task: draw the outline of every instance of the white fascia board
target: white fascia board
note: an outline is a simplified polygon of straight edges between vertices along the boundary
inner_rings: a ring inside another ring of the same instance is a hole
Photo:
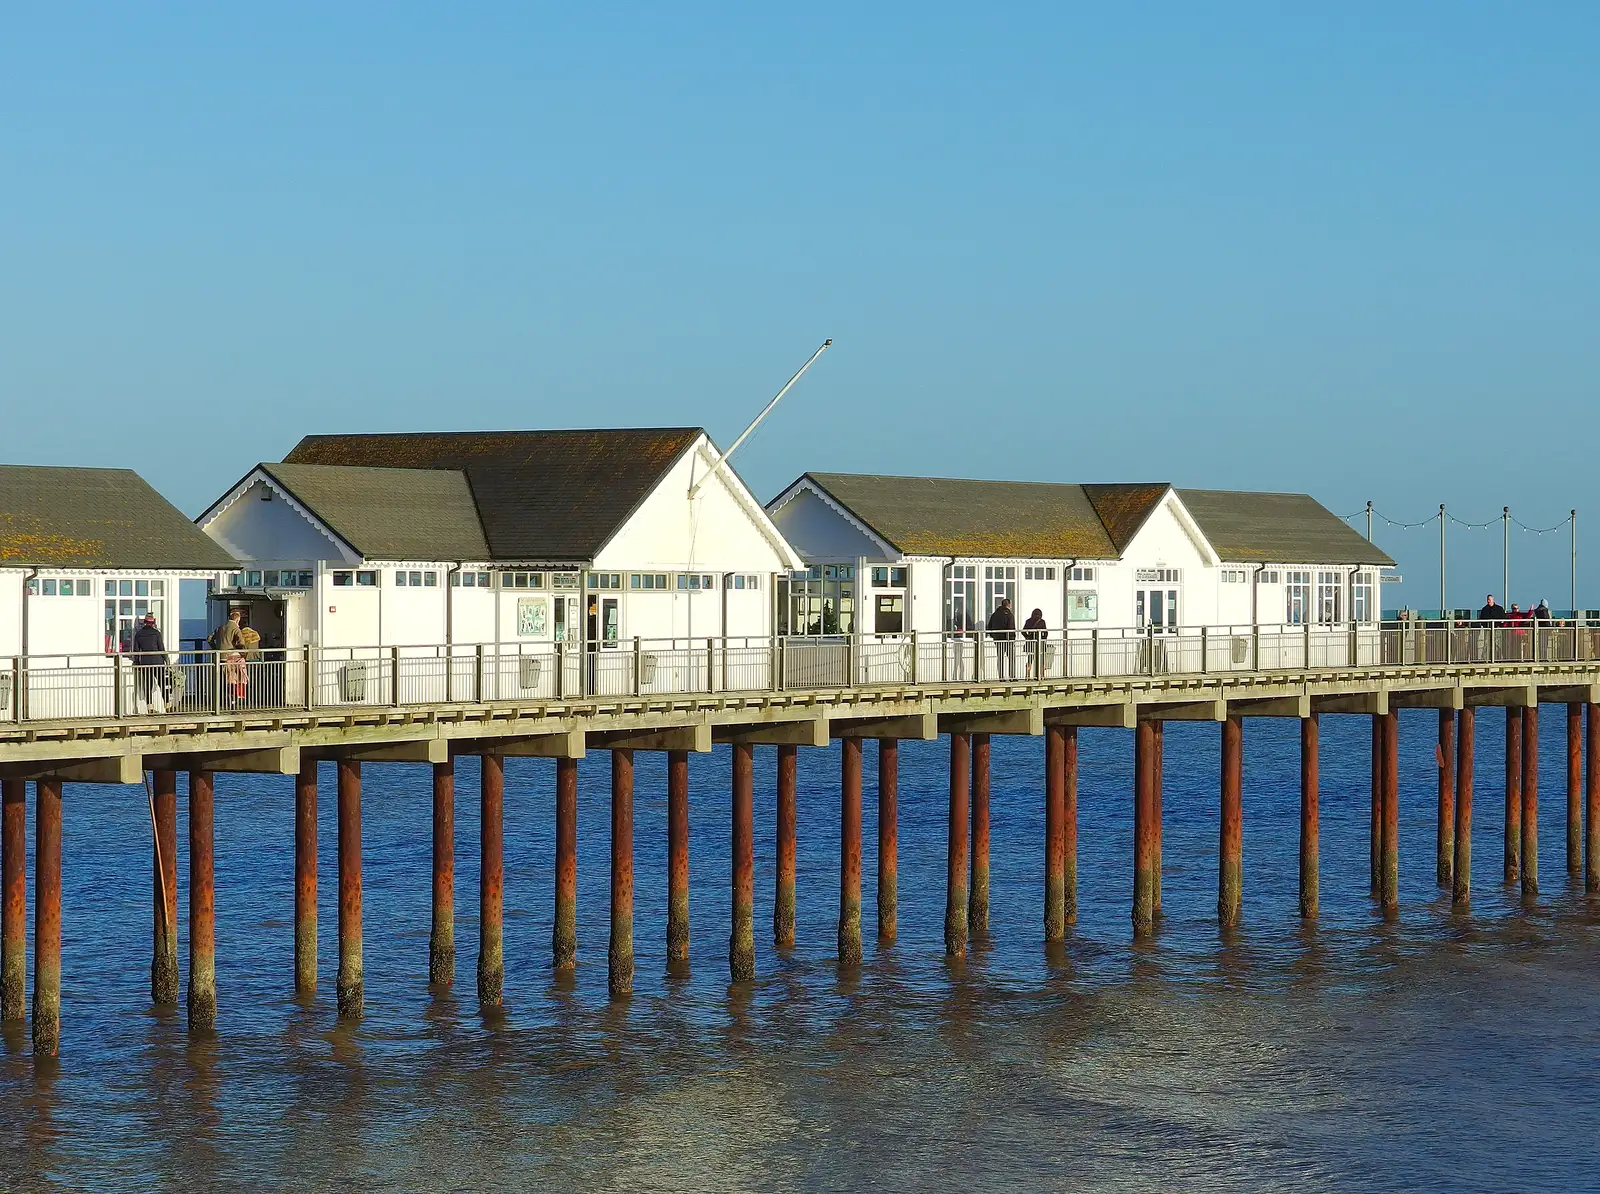
[[[809,492],[858,531],[879,546],[884,556],[889,558],[900,557],[906,560],[917,558],[936,559],[948,561],[949,557],[919,557],[903,556],[898,548],[886,540],[869,525],[862,521],[819,486],[807,475],[800,478],[774,500],[767,509],[767,513],[774,514],[801,492]],[[803,561],[795,567],[804,567]]]
[[[1221,563],[1219,555],[1204,534],[1196,521],[1184,505],[1176,490],[1169,487],[1162,503],[1169,503],[1179,524],[1194,542],[1207,566],[1216,567]]]

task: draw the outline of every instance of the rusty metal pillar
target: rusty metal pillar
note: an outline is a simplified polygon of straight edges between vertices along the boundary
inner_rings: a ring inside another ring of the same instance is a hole
[[[1586,895],[1590,897],[1600,896],[1600,706],[1589,702],[1586,713],[1585,833],[1585,852],[1584,883]]]
[[[862,959],[861,913],[862,790],[862,747],[860,738],[846,737],[841,742],[840,863],[840,896],[837,937],[838,964],[842,967],[857,967]]]
[[[1370,892],[1373,897],[1378,897],[1380,890],[1381,868],[1381,840],[1384,740],[1385,718],[1381,715],[1372,715],[1371,720],[1371,765],[1369,845],[1370,861]]]
[[[971,766],[972,774],[970,807],[971,821],[970,839],[971,859],[968,904],[968,933],[972,935],[987,934],[989,910],[990,795],[990,736],[986,733],[973,733],[971,737]]]
[[[318,799],[318,763],[313,759],[306,759],[295,779],[295,875],[294,922],[295,989],[298,994],[309,995],[316,990],[318,963],[317,871],[318,839],[317,811]]]
[[[1566,867],[1569,878],[1576,879],[1582,871],[1583,807],[1583,780],[1582,757],[1583,733],[1583,703],[1572,702],[1567,705],[1566,728]]]
[[[453,984],[455,964],[454,913],[454,759],[432,764],[432,870],[431,893],[432,911],[429,947],[429,980],[432,985],[448,986]]]
[[[948,831],[947,844],[947,899],[944,927],[946,957],[965,957],[968,939],[967,906],[968,824],[970,793],[970,739],[969,735],[952,733],[950,737]]]
[[[632,749],[612,749],[611,812],[610,936],[608,950],[608,990],[613,997],[631,995],[634,973],[633,918],[634,891],[633,854],[634,786],[634,758]]]
[[[1135,938],[1151,935],[1154,924],[1153,893],[1153,723],[1147,720],[1138,720],[1134,737],[1134,875],[1132,918]]]
[[[1152,720],[1151,812],[1153,840],[1152,869],[1152,911],[1158,921],[1162,915],[1163,834],[1164,753],[1164,721]]]
[[[480,1005],[497,1006],[502,1002],[504,981],[503,906],[504,758],[498,754],[483,754],[480,761],[480,938],[477,965],[477,988]]]
[[[1383,778],[1384,782],[1382,819],[1380,903],[1386,911],[1398,909],[1398,752],[1399,730],[1398,711],[1392,710],[1385,716]]]
[[[1065,727],[1051,725],[1045,728],[1044,936],[1047,942],[1057,942],[1065,937]]]
[[[215,1026],[217,1011],[215,968],[214,828],[214,778],[209,771],[190,771],[188,786],[189,861],[190,869],[189,896],[189,976],[187,1001],[188,1023],[191,1030],[209,1030]]]
[[[1218,920],[1224,929],[1235,927],[1239,921],[1242,897],[1242,719],[1230,715],[1221,725],[1221,752],[1218,899]]]
[[[1450,889],[1453,867],[1454,843],[1455,743],[1456,714],[1450,709],[1439,709],[1438,714],[1436,864],[1436,882],[1441,887]]]
[[[773,919],[774,943],[780,949],[793,948],[795,941],[795,893],[797,814],[797,746],[780,744],[777,753],[776,863],[775,897]]]
[[[689,908],[688,759],[686,750],[668,751],[668,903],[667,960],[669,969],[688,966],[690,941]]]
[[[339,964],[336,982],[336,999],[339,1016],[359,1017],[363,1011],[364,989],[362,946],[361,801],[361,769],[358,761],[340,759],[337,764],[338,877],[339,891]]]
[[[177,772],[172,770],[156,770],[152,776],[154,815],[154,842],[152,858],[153,928],[153,950],[151,968],[151,999],[157,1006],[176,1006],[179,1000],[180,986],[177,950],[178,938],[177,913]]]
[[[897,822],[898,742],[894,739],[880,739],[878,743],[878,825],[877,914],[879,940],[885,943],[893,942],[897,934]]]
[[[61,781],[53,778],[36,780],[35,837],[35,889],[36,895],[34,981],[32,1016],[33,1052],[39,1056],[55,1056],[59,1045],[61,981],[61,871],[62,815]]]
[[[1452,904],[1465,907],[1470,901],[1472,816],[1475,740],[1475,709],[1468,705],[1460,711],[1456,742],[1454,852],[1452,879]]]
[[[1064,771],[1065,775],[1063,817],[1063,859],[1064,923],[1069,926],[1077,924],[1078,914],[1077,859],[1078,829],[1078,727],[1064,727]]]
[[[21,1022],[25,1015],[26,971],[26,847],[25,842],[26,780],[0,780],[0,890],[0,982],[0,1022]]]
[[[1319,745],[1320,729],[1318,715],[1314,712],[1301,720],[1301,797],[1299,851],[1299,912],[1302,918],[1311,920],[1318,918],[1320,856],[1319,833]]]
[[[753,933],[753,748],[749,745],[736,743],[732,747],[731,907],[731,925],[729,945],[730,979],[735,983],[752,982],[755,976]]]
[[[553,966],[558,971],[574,969],[576,964],[577,813],[578,762],[570,758],[557,758],[556,763],[555,833],[555,905],[552,938]]]
[[[1535,706],[1524,710],[1522,724],[1521,843],[1521,891],[1526,896],[1538,895],[1538,740],[1539,708]]]
[[[1522,723],[1523,709],[1507,706],[1505,713],[1505,804],[1504,827],[1504,883],[1518,882],[1520,872],[1521,842]]]

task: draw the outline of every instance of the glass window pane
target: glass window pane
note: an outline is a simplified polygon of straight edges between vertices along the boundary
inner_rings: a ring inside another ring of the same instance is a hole
[[[140,596],[149,596],[149,585],[147,581],[143,580],[139,580],[135,582],[135,595]]]

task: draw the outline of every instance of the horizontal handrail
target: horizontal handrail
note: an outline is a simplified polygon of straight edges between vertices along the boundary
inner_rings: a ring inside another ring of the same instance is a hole
[[[72,720],[372,706],[406,706],[605,697],[768,692],[998,681],[1024,683],[1159,676],[1290,671],[1326,667],[1429,667],[1441,664],[1519,664],[1600,661],[1600,623],[1526,618],[1495,621],[1443,619],[1355,623],[1300,623],[1132,628],[1083,625],[1041,629],[872,632],[820,635],[621,638],[600,643],[519,642],[255,648],[247,652],[198,649],[145,654],[64,654],[0,657],[0,723]]]

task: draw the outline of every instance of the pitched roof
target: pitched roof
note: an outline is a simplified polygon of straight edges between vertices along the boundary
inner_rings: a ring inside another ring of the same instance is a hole
[[[454,470],[403,469],[278,463],[259,465],[313,515],[364,557],[371,559],[435,561],[487,561],[489,552],[465,474]]]
[[[1169,482],[1149,483],[1086,484],[1082,487],[1120,556],[1171,488]]]
[[[902,553],[910,555],[1063,559],[1114,559],[1118,554],[1117,546],[1082,485],[824,473],[807,473],[806,477]]]
[[[633,429],[325,435],[305,436],[286,458],[286,463],[459,471],[466,476],[491,557],[497,560],[580,561],[592,559],[642,502],[663,475],[703,432],[697,428],[645,428]]]
[[[1309,495],[1184,489],[1176,492],[1220,558],[1232,562],[1363,564],[1393,566],[1395,561]]]
[[[0,465],[0,566],[18,566],[213,570],[235,567],[235,560],[133,471],[121,469]]]

